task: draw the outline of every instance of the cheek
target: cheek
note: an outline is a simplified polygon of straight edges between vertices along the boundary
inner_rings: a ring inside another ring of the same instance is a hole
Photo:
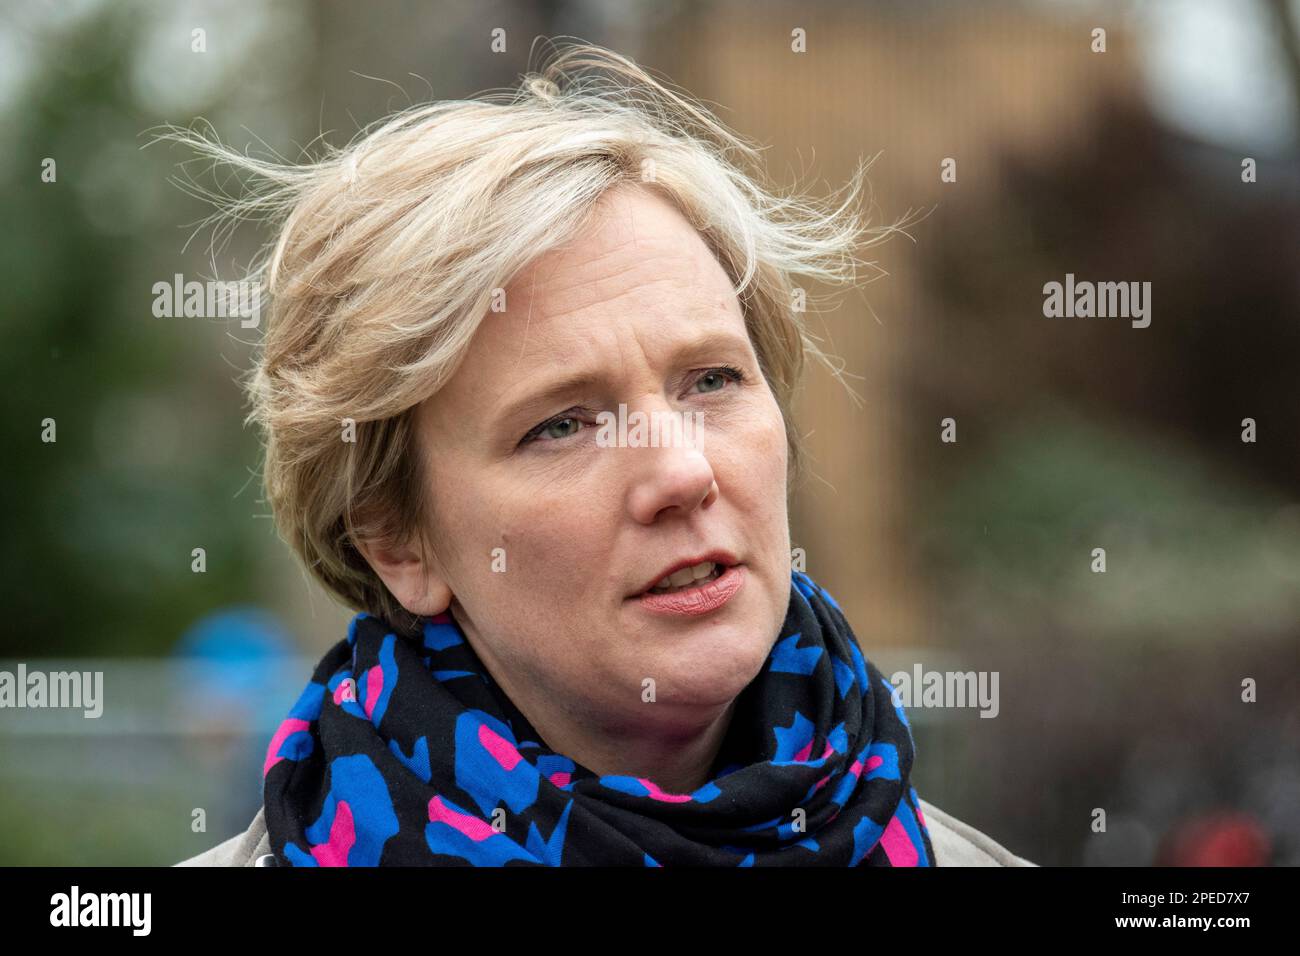
[[[591,572],[593,557],[607,550],[599,542],[612,540],[612,532],[599,523],[609,509],[595,498],[579,475],[545,482],[483,482],[466,506],[462,520],[467,527],[466,538],[484,558],[483,566],[491,572],[491,579],[486,581],[472,567],[466,570],[499,598],[519,598],[534,606],[573,598],[554,588],[555,579],[571,568],[575,582]],[[489,566],[487,555],[495,555],[496,565]]]
[[[741,457],[733,474],[738,483],[737,504],[745,513],[744,519],[754,537],[754,543],[762,548],[764,554],[754,556],[761,563],[770,563],[772,574],[777,575],[788,563],[790,540],[787,503],[788,461],[787,433],[779,408],[773,399],[769,412],[746,435],[739,453]]]
[[[740,489],[747,506],[764,514],[774,510],[784,514],[786,498],[788,450],[784,421],[774,399],[770,399],[757,409],[745,427],[736,430],[727,450],[727,465],[734,488]]]

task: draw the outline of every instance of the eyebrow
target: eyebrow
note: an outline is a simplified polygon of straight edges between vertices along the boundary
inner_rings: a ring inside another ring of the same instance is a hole
[[[604,371],[583,369],[560,376],[531,390],[524,396],[507,404],[493,419],[493,428],[503,428],[533,412],[557,403],[565,397],[582,394],[590,394],[609,379]],[[748,340],[730,332],[714,332],[680,345],[672,354],[671,361],[677,363],[689,357],[724,350],[747,350]]]

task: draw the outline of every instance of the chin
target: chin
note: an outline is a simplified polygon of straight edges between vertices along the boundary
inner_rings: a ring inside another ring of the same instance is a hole
[[[755,629],[725,628],[716,635],[721,641],[704,641],[688,651],[678,648],[657,670],[662,676],[656,679],[658,700],[703,705],[725,705],[735,698],[760,672],[767,658],[772,642],[757,642],[753,640]]]

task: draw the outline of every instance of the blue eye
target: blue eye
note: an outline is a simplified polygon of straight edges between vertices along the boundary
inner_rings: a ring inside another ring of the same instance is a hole
[[[533,443],[543,434],[550,434],[545,440],[558,442],[577,433],[578,428],[561,435],[555,435],[551,430],[559,426],[570,424],[581,426],[582,422],[574,416],[575,409],[571,409],[559,415],[540,423],[523,436],[519,443],[520,447]],[[723,382],[718,387],[705,389],[703,394],[723,390],[726,379],[738,384],[746,380],[745,373],[737,367],[727,365],[707,369],[696,381],[696,385],[710,378],[722,378]]]
[[[521,443],[527,443],[536,439],[538,435],[547,433],[558,426],[568,424],[581,424],[577,419],[571,416],[562,416],[550,419],[531,430],[523,439]],[[548,440],[558,440],[569,435],[550,435]]]
[[[744,374],[740,369],[730,366],[722,366],[708,370],[697,380],[697,384],[705,380],[706,378],[720,376],[737,383],[744,381]],[[717,391],[722,389],[721,384],[719,388],[706,390],[708,391]]]

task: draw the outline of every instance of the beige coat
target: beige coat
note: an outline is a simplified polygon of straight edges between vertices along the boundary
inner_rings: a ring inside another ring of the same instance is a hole
[[[1033,866],[1037,865],[1011,853],[986,835],[945,813],[922,799],[921,810],[931,837],[937,866]],[[181,866],[243,866],[274,865],[262,809],[259,810],[247,830],[202,853],[174,865]]]

